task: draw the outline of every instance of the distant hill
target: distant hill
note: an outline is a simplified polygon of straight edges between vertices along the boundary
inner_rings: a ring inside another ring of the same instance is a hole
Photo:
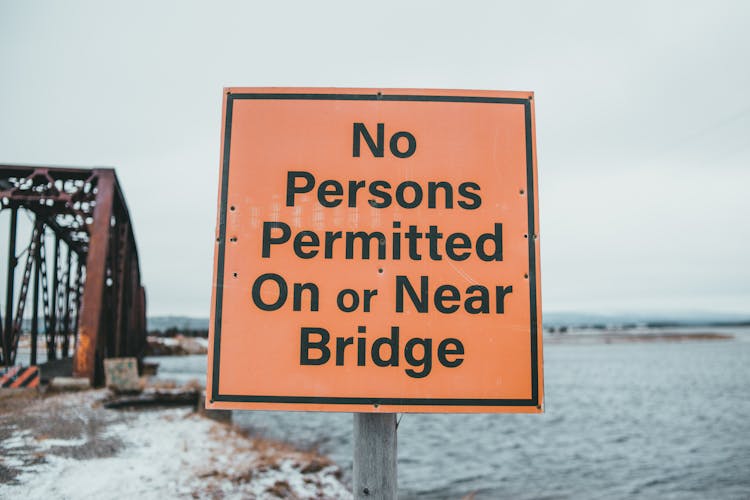
[[[697,312],[685,313],[641,314],[637,313],[627,314],[603,314],[564,312],[551,312],[543,314],[544,328],[555,328],[563,326],[591,327],[595,326],[618,327],[630,325],[649,326],[655,327],[684,326],[750,325],[750,314],[714,313]],[[148,318],[148,331],[164,331],[169,329],[188,330],[208,330],[209,319],[181,316],[157,316]]]
[[[664,313],[651,313],[647,314],[639,313],[600,314],[569,312],[553,312],[543,313],[543,319],[544,327],[576,326],[580,327],[593,326],[622,327],[634,325],[656,327],[689,326],[750,325],[750,314],[701,312]]]
[[[147,327],[148,331],[165,331],[169,329],[188,330],[208,330],[209,320],[208,318],[200,318],[181,316],[155,316],[147,318]]]

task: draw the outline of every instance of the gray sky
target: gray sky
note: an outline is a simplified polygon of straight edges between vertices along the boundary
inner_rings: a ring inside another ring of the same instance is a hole
[[[534,90],[536,95],[540,195],[543,301],[546,311],[750,311],[750,57],[750,3],[746,2],[234,2],[33,2],[0,0],[0,162],[116,167],[134,222],[151,314],[209,315],[219,157],[221,94],[223,86],[281,86],[396,87]]]

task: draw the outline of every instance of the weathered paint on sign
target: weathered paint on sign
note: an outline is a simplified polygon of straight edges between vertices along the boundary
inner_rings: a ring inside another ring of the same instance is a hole
[[[533,93],[521,92],[422,90],[236,88],[225,90],[221,169],[209,356],[207,405],[213,408],[388,412],[542,412],[542,351],[537,194]]]

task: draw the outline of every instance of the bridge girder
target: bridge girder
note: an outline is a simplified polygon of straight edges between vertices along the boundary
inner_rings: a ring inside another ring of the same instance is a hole
[[[128,209],[114,170],[105,168],[85,169],[34,166],[0,165],[0,212],[10,211],[10,227],[6,276],[5,317],[0,320],[1,362],[7,366],[14,364],[20,338],[28,323],[31,340],[31,364],[37,363],[36,343],[39,332],[39,306],[41,301],[48,360],[68,357],[71,337],[74,345],[73,372],[75,376],[88,377],[95,386],[103,382],[102,360],[108,357],[141,356],[145,347],[146,331],[146,298],[141,281],[138,254]],[[27,212],[31,217],[32,233],[27,247],[19,255],[16,248],[19,212]],[[47,271],[49,259],[46,249],[48,239],[54,242],[54,255],[50,281]],[[15,288],[19,262],[26,253],[18,292]],[[25,318],[26,304],[31,305],[31,319]]]

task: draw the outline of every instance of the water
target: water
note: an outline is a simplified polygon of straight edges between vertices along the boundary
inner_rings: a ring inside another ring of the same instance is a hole
[[[542,415],[450,415],[406,414],[399,425],[399,494],[404,498],[458,498],[474,491],[477,498],[551,499],[556,498],[597,499],[603,498],[750,499],[750,374],[750,330],[729,329],[738,334],[736,340],[617,344],[547,345],[545,349],[546,413]],[[352,452],[352,415],[344,414],[283,412],[235,412],[235,423],[269,437],[321,450],[349,471]],[[203,357],[163,358],[161,377],[181,370],[180,365],[204,368]]]

